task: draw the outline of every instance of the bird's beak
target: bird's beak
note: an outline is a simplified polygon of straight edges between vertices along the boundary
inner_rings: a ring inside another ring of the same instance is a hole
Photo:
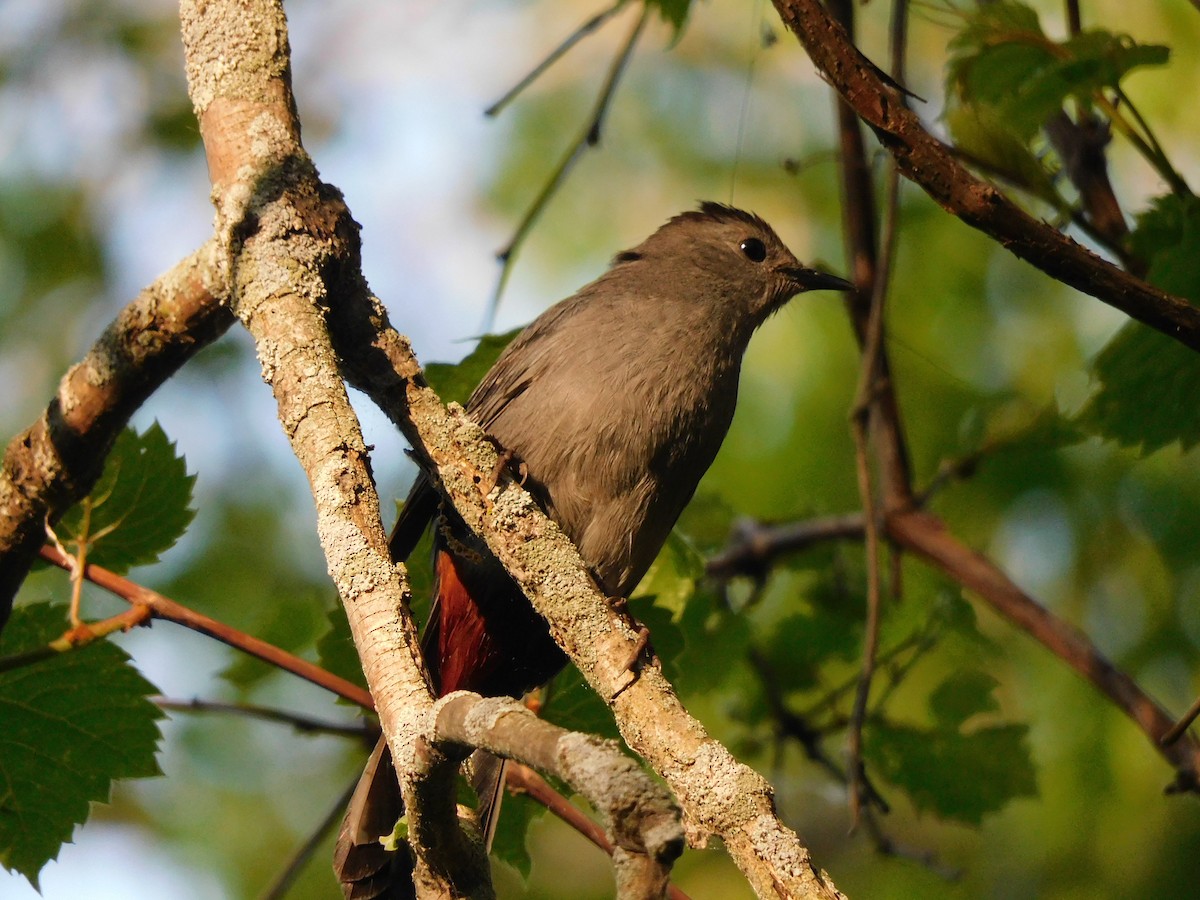
[[[844,279],[815,269],[801,266],[782,267],[779,271],[793,283],[799,291],[826,290],[832,290],[851,291],[855,289],[855,285]]]

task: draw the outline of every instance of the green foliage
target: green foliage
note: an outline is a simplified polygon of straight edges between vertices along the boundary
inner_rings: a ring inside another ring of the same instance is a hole
[[[1019,2],[980,3],[974,10],[962,13],[963,26],[949,44],[950,55],[946,69],[946,92],[951,100],[945,118],[957,144],[969,157],[1062,211],[1067,207],[1052,184],[1058,167],[1047,155],[1041,134],[1047,123],[1074,103],[1081,109],[1091,109],[1103,92],[1117,90],[1122,79],[1137,67],[1164,65],[1169,57],[1168,47],[1136,43],[1131,37],[1098,29],[1085,31],[1057,43],[1043,32],[1035,10]]]
[[[142,435],[128,428],[119,435],[105,463],[104,470],[90,494],[64,515],[56,527],[60,539],[70,549],[86,543],[88,561],[120,573],[134,566],[154,562],[181,537],[195,513],[189,506],[196,476],[187,474],[185,460],[174,453],[174,446],[156,422]]]
[[[933,813],[942,818],[979,826],[986,814],[996,812],[1015,799],[1037,795],[1036,773],[1027,739],[1028,725],[1013,723],[967,725],[974,717],[999,712],[999,704],[992,693],[999,684],[992,674],[975,668],[948,675],[929,695],[927,706],[934,724],[928,727],[892,722],[878,715],[872,716],[864,730],[864,753],[874,771],[905,792],[918,810]]]
[[[1186,450],[1200,441],[1200,355],[1164,335],[1133,321],[1123,327],[1098,354],[1091,370],[1098,387],[1075,419],[1080,427],[1147,454],[1176,441]],[[1130,239],[1131,250],[1148,264],[1148,280],[1164,290],[1200,303],[1200,199],[1170,195],[1158,198],[1150,209],[1140,215]]]
[[[992,693],[999,684],[993,676],[980,670],[969,670],[946,680],[933,691],[929,699],[929,710],[939,725],[956,728],[976,713],[999,711],[999,705]]]
[[[573,665],[569,665],[546,687],[545,700],[541,713],[546,720],[569,730],[590,733],[617,740],[619,736],[612,714],[604,703],[586,682]]]
[[[82,649],[60,653],[46,661],[0,674],[0,864],[25,876],[36,888],[41,867],[56,857],[62,844],[70,839],[74,826],[87,820],[91,802],[107,802],[115,779],[148,777],[160,774],[155,758],[159,733],[156,722],[163,714],[147,698],[158,691],[138,673],[122,650],[108,641],[99,641]],[[66,627],[65,607],[39,603],[16,608],[0,639],[0,656],[9,656],[41,647],[60,636]]]
[[[672,25],[677,40],[685,25],[691,4],[691,0],[645,0],[647,6],[657,10],[664,21]]]
[[[333,674],[363,687],[367,687],[364,673],[354,645],[345,611],[338,602],[328,613],[329,628],[318,641],[317,645],[319,665]]]
[[[1028,727],[1024,725],[987,726],[967,731],[873,723],[864,733],[865,753],[874,770],[906,793],[918,810],[932,812],[942,818],[974,825],[980,825],[985,814],[996,812],[1016,798],[1037,796],[1036,780],[1027,740]]]
[[[493,857],[511,866],[524,878],[528,878],[532,868],[532,859],[527,844],[529,826],[546,815],[547,809],[526,796],[506,793],[501,803],[502,817],[496,832],[491,852]]]
[[[424,367],[426,380],[445,403],[455,402],[465,405],[472,392],[505,348],[522,329],[518,328],[506,333],[484,335],[470,354],[457,364],[431,363]]]

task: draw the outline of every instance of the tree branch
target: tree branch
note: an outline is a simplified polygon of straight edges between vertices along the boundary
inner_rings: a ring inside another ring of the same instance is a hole
[[[180,604],[152,590],[94,564],[84,566],[83,577],[133,605],[147,607],[155,618],[171,621],[208,636],[306,680],[368,710],[373,708],[372,696],[358,686],[341,678],[310,662]],[[74,561],[52,545],[44,545],[40,552],[41,558],[67,571],[71,570]]]
[[[226,331],[234,319],[226,303],[227,288],[216,257],[216,244],[211,240],[143,290],[104,331],[84,358],[63,376],[57,392],[40,418],[9,443],[0,466],[0,630],[9,616],[13,598],[45,539],[45,528],[90,491],[100,473],[108,450],[135,410],[188,360]]]
[[[916,115],[903,104],[901,91],[887,82],[876,67],[860,53],[818,0],[773,0],[782,19],[795,34],[825,78],[875,132],[881,143],[894,157],[903,174],[923,188],[935,202],[971,226],[991,236],[1009,250],[1052,277],[1106,303],[1193,349],[1200,349],[1200,310],[1181,298],[1163,292],[1098,257],[1052,227],[1032,218],[990,185],[975,177],[955,159],[950,150],[926,130]]]
[[[607,838],[616,847],[611,851],[616,872],[618,898],[656,898],[664,896],[672,863],[682,852],[685,842],[678,811],[668,794],[613,742],[567,730],[540,719],[519,702],[506,698],[484,698],[465,692],[457,692],[439,700],[435,706],[437,738],[463,745],[478,747],[557,777],[586,798],[606,823]]]
[[[429,893],[492,895],[486,859],[457,826],[452,765],[427,741],[432,703],[408,606],[409,594],[405,569],[392,563],[359,423],[350,405],[320,309],[343,295],[343,279],[360,278],[358,230],[338,192],[321,183],[300,142],[300,127],[292,94],[286,20],[280,3],[267,0],[183,0],[181,20],[189,89],[208,159],[217,216],[217,239],[230,275],[232,309],[254,337],[265,378],[272,387],[286,435],[309,480],[316,506],[318,532],[331,574],[346,609],[352,633],[400,777],[418,856],[418,881]],[[441,779],[426,779],[420,798],[413,793],[417,773],[441,772]]]
[[[813,866],[808,851],[776,815],[771,789],[759,774],[739,763],[686,712],[655,661],[643,664],[635,674],[626,665],[638,643],[639,627],[626,615],[618,615],[593,581],[576,548],[506,471],[485,498],[480,490],[493,482],[498,456],[496,447],[456,404],[448,410],[425,384],[406,339],[391,328],[381,303],[366,295],[330,308],[330,326],[348,379],[382,408],[407,437],[430,478],[468,526],[484,540],[550,626],[552,636],[613,711],[622,736],[669,785],[686,813],[691,842],[702,845],[710,833],[721,837],[734,860],[761,897],[838,897],[837,889]]]

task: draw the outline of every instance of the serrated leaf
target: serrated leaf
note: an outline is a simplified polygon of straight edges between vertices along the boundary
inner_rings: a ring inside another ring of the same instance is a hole
[[[158,691],[130,664],[128,656],[110,641],[98,641],[84,648],[57,655],[35,665],[0,673],[0,864],[25,876],[36,889],[40,870],[71,837],[75,826],[86,821],[91,802],[107,802],[114,779],[160,775],[155,756],[160,735],[156,722],[163,713],[146,698]],[[0,655],[7,656],[39,647],[62,635],[67,626],[65,607],[41,603],[16,608],[0,639]]]
[[[1042,30],[1036,13],[1022,3],[981,3],[975,11],[963,14],[963,27],[951,42],[946,84],[950,105],[946,118],[957,141],[971,155],[1062,210],[1063,203],[1052,198],[1037,170],[1050,168],[1037,162],[1035,141],[1048,121],[1062,112],[1071,98],[1087,109],[1102,92],[1113,90],[1130,71],[1141,66],[1165,64],[1170,54],[1166,46],[1137,44],[1131,37],[1097,29],[1082,32],[1061,43],[1050,40]]]
[[[782,619],[761,647],[781,686],[789,690],[808,688],[816,685],[821,667],[832,659],[853,660],[861,651],[861,604],[847,604],[844,613],[817,605],[807,612],[794,614]]]
[[[996,711],[1000,707],[992,693],[998,684],[994,677],[982,670],[968,670],[949,677],[933,691],[928,700],[929,709],[938,724],[950,728],[957,729],[968,719],[979,713]]]
[[[1200,442],[1200,408],[1197,403],[1200,392],[1200,356],[1177,342],[1139,323],[1131,322],[1124,326],[1104,348],[1093,365],[1093,373],[1102,386],[1087,402],[1075,420],[1085,430],[1148,454],[1178,440],[1184,451]]]
[[[1200,390],[1200,355],[1141,323],[1131,322],[1125,325],[1098,354],[1091,369],[1099,387],[1074,419],[1081,428],[1148,454],[1177,440],[1185,450],[1200,442],[1200,406],[1195,402]],[[1132,250],[1149,264],[1147,279],[1156,286],[1196,302],[1200,300],[1200,198],[1160,197],[1149,210],[1140,215],[1130,242]]]
[[[427,381],[445,403],[455,402],[465,405],[470,395],[507,346],[524,328],[518,328],[505,333],[484,335],[479,341],[474,350],[458,363],[454,364],[433,362],[424,367],[424,373]]]
[[[528,832],[531,824],[542,817],[546,812],[545,808],[528,797],[521,795],[506,794],[502,803],[502,809],[491,851],[495,858],[513,867],[526,880],[531,872],[532,860],[527,845]]]
[[[1027,725],[1009,724],[981,728],[964,734],[952,729],[925,729],[873,721],[864,733],[865,756],[874,770],[907,794],[917,809],[934,813],[942,818],[979,826],[985,814],[998,811],[1013,799],[1037,795],[1036,777],[1027,740]]]
[[[195,476],[187,474],[185,459],[177,454],[159,425],[155,423],[140,436],[132,429],[125,429],[115,442],[96,485],[88,496],[64,515],[55,528],[60,540],[72,551],[82,542],[89,544],[88,561],[120,573],[134,566],[154,562],[180,538],[195,515],[190,505]]]

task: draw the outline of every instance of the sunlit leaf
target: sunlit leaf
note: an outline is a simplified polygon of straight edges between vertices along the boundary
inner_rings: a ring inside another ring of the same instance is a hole
[[[156,722],[163,714],[147,697],[158,692],[130,663],[127,654],[109,641],[99,641],[79,650],[66,652],[30,666],[0,673],[0,864],[25,876],[36,887],[41,867],[56,857],[62,844],[69,841],[76,825],[86,822],[92,802],[107,802],[114,780],[160,775],[155,758],[159,733]],[[0,639],[0,656],[9,656],[41,646],[60,636],[67,627],[66,610],[45,602],[16,608]]]
[[[105,463],[103,473],[88,496],[64,515],[55,528],[60,538],[73,553],[75,545],[85,541],[88,546],[88,561],[121,573],[136,565],[152,563],[180,538],[196,513],[189,507],[195,476],[187,473],[185,459],[175,453],[175,447],[156,422],[142,435],[128,428],[118,437]]]
[[[1098,354],[1091,370],[1098,387],[1076,418],[1079,427],[1148,453],[1176,441],[1186,450],[1200,441],[1200,355],[1147,326],[1132,321],[1123,327]],[[1140,215],[1130,241],[1133,251],[1149,262],[1148,280],[1160,288],[1196,302],[1200,300],[1200,199],[1169,196],[1158,199],[1150,210]]]

